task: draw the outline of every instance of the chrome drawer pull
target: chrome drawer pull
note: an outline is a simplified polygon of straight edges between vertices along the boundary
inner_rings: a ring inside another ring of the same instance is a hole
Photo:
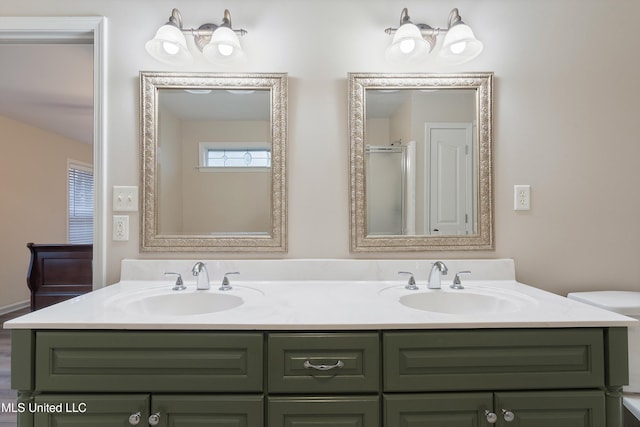
[[[344,363],[340,360],[337,361],[336,364],[332,365],[326,365],[322,364],[320,365],[316,365],[312,364],[309,360],[305,360],[304,364],[302,365],[307,369],[314,369],[320,371],[327,371],[335,369],[339,369],[344,367]]]

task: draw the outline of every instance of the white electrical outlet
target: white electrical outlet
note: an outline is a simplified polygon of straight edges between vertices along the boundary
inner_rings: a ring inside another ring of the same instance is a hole
[[[530,185],[514,185],[514,210],[531,210],[531,192]]]
[[[129,216],[125,215],[113,215],[113,241],[129,241]]]
[[[134,212],[138,211],[138,186],[113,186],[113,211],[122,212]]]

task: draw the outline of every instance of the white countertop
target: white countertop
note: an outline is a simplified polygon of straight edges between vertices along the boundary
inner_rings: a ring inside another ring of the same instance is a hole
[[[402,284],[406,279],[370,281],[309,280],[251,281],[233,280],[236,276],[232,276],[233,289],[225,292],[218,291],[219,282],[212,280],[211,291],[196,291],[194,282],[185,282],[188,289],[183,291],[172,291],[172,280],[125,280],[119,283],[31,313],[5,323],[4,327],[10,329],[44,329],[219,330],[358,330],[417,329],[509,328],[631,326],[636,320],[594,307],[525,285],[514,280],[469,280],[464,282],[465,290],[453,290],[448,287],[449,281],[439,290],[428,290],[423,282],[418,281],[419,291],[406,290]],[[515,298],[523,304],[511,311],[496,313],[453,314],[439,313],[406,307],[398,302],[401,297],[408,294],[425,293],[481,293]],[[146,314],[125,308],[127,302],[152,294],[176,295],[180,293],[224,293],[239,296],[245,301],[242,305],[228,310],[205,314],[183,315]]]

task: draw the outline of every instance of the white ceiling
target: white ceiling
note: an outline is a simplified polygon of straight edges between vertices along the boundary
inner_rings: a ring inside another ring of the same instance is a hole
[[[0,56],[2,63],[0,74],[0,115],[86,143],[92,143],[93,137],[93,44],[0,44]]]

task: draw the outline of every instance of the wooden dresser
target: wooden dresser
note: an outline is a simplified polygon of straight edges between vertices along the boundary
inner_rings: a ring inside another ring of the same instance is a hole
[[[40,244],[28,243],[27,246],[31,253],[31,258],[27,278],[27,284],[31,291],[30,307],[33,311],[82,294],[92,290],[92,244]]]

